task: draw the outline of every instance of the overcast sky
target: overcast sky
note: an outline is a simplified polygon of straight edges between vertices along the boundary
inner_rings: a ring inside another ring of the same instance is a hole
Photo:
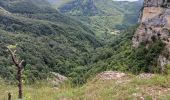
[[[139,1],[137,0],[112,0],[115,1]]]

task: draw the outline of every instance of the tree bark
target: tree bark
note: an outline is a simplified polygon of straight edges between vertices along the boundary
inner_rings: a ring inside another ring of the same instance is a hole
[[[8,100],[11,100],[11,93],[8,93]]]
[[[22,79],[21,66],[18,66],[18,71],[17,75],[18,83],[18,90],[19,88],[18,94],[19,92],[18,98],[22,99]]]
[[[15,51],[12,51],[9,47],[8,49],[10,52],[12,60],[14,64],[17,68],[17,74],[18,88],[18,98],[21,99],[22,99],[23,95],[22,82],[22,65],[24,61],[25,60],[20,61],[18,60],[15,53],[16,53],[16,49]]]

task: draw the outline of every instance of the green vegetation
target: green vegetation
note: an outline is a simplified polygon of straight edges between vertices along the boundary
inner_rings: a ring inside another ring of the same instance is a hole
[[[24,77],[24,81],[27,83],[32,83],[37,80],[45,79],[49,76],[49,72],[56,72],[71,78],[74,83],[79,84],[85,83],[87,79],[92,76],[99,72],[109,69],[114,69],[113,66],[108,65],[110,60],[117,56],[113,56],[117,50],[114,50],[119,48],[117,44],[108,46],[101,46],[106,43],[95,37],[95,34],[92,29],[78,21],[63,15],[59,13],[55,10],[49,7],[49,5],[45,6],[45,2],[37,0],[30,0],[28,5],[23,5],[29,2],[24,0],[20,2],[19,0],[12,1],[1,1],[1,6],[3,9],[0,15],[0,33],[1,37],[0,42],[1,49],[0,56],[1,56],[0,63],[0,74],[4,79],[9,80],[15,80],[15,68],[10,61],[9,55],[6,49],[6,45],[17,45],[21,58],[25,60]],[[105,36],[111,38],[107,43],[117,43],[126,42],[126,34],[123,33],[118,36],[112,39],[112,36]],[[127,34],[133,35],[133,31]],[[23,9],[23,7],[29,8],[31,9]],[[118,69],[124,68],[124,65]],[[128,37],[128,41],[132,40]],[[123,42],[121,38],[125,40]]]
[[[130,75],[126,75],[129,76],[118,80],[99,80],[95,77],[98,73],[109,70],[119,71],[129,73],[138,74],[142,72],[160,72],[157,63],[157,57],[162,53],[166,56],[165,44],[160,40],[154,37],[152,38],[153,42],[147,43],[143,43],[136,49],[132,47],[132,38],[136,30],[137,25],[135,26],[130,26],[137,21],[137,11],[139,6],[129,2],[115,2],[107,0],[98,0],[95,2],[84,0],[77,0],[73,2],[66,0],[61,3],[59,10],[67,8],[65,4],[66,2],[71,4],[79,2],[76,9],[67,9],[65,13],[66,15],[60,13],[44,0],[0,0],[0,75],[3,79],[0,82],[0,99],[6,99],[8,91],[12,93],[12,98],[17,99],[16,76],[16,69],[11,60],[8,52],[6,46],[11,45],[16,46],[20,59],[25,59],[23,75],[24,91],[24,96],[26,100],[36,100],[41,98],[41,100],[71,99],[76,100],[107,100],[138,99],[142,98],[149,99],[153,97],[164,100],[164,98],[170,99],[169,91],[169,65],[166,66],[166,75],[154,75],[156,76],[148,79],[142,79],[138,76]],[[47,79],[51,77],[51,72],[62,74],[69,78],[69,81],[57,88],[54,88]],[[151,94],[159,89],[161,94]],[[88,12],[89,9],[93,9],[92,12]],[[88,9],[81,9],[81,7],[85,7]],[[122,30],[116,33],[115,30]],[[69,14],[73,16],[68,17]],[[149,90],[149,93],[145,92]]]
[[[62,13],[66,14],[73,17],[74,18],[78,19],[82,22],[89,26],[94,30],[98,37],[103,37],[106,33],[111,34],[116,31],[124,29],[137,23],[139,13],[139,9],[140,11],[142,5],[141,1],[133,2],[124,2],[109,0],[71,0],[68,2],[66,2],[64,1],[66,0],[56,0],[58,1],[56,3],[54,2],[51,3],[59,5],[61,3],[57,3],[60,2],[65,2],[64,5],[63,3],[59,6],[55,7],[56,8]],[[52,0],[47,0],[50,1]]]
[[[157,59],[159,55],[164,49],[165,44],[160,40],[158,39],[159,40],[155,40],[151,45],[150,43],[148,48],[146,48],[146,44],[142,43],[138,49],[134,50],[134,52],[131,56],[133,60],[131,63],[131,66],[134,66],[130,68],[132,69],[130,70],[136,73],[140,72],[138,71],[151,72],[160,72],[160,70],[157,66],[156,68],[157,64]],[[154,66],[152,67],[147,67],[149,66]]]
[[[169,100],[170,98],[169,89],[170,83],[169,78],[170,78],[169,74],[168,76],[157,75],[149,79],[142,79],[138,77],[131,75],[129,77],[118,80],[104,80],[104,81],[96,79],[90,81],[80,87],[74,87],[73,89],[69,83],[63,84],[60,88],[56,89],[46,82],[40,82],[33,85],[25,86],[24,89],[24,96],[26,100],[35,100],[39,99],[44,100],[60,100],[64,99],[83,100],[114,100],[127,100],[138,99],[136,100],[143,98],[147,100],[151,100],[154,98],[160,100]],[[12,99],[16,99],[17,98],[17,94],[16,93],[17,89],[15,86],[11,85],[5,85],[3,81],[1,81],[0,84],[0,99],[2,100],[7,99],[7,93],[10,92],[12,93]]]
[[[1,14],[0,17],[4,19],[1,23],[1,28],[0,32],[1,36],[1,62],[1,71],[0,75],[4,78],[8,80],[15,80],[15,68],[12,64],[9,59],[5,46],[11,44],[17,44],[18,46],[21,58],[26,61],[24,73],[24,79],[26,83],[31,83],[38,79],[46,79],[51,71],[56,72],[71,78],[72,82],[76,84],[82,84],[86,82],[88,78],[93,77],[97,73],[107,70],[129,71],[129,69],[133,69],[135,73],[144,70],[140,68],[141,61],[146,59],[133,59],[133,55],[138,56],[138,48],[135,53],[132,47],[131,40],[134,33],[136,27],[131,27],[128,29],[115,36],[110,35],[106,36],[107,41],[103,42],[96,38],[92,30],[79,22],[73,20],[56,12],[54,13],[32,14],[28,16],[16,15],[12,14],[8,15]],[[158,48],[152,47],[148,52],[155,57],[154,53],[160,53],[161,49],[158,49],[162,44],[158,42],[154,45]],[[159,50],[152,53],[152,48],[157,50]],[[131,66],[136,65],[132,68]],[[143,67],[147,67],[147,65]],[[146,72],[149,70],[145,70]],[[104,44],[107,43],[107,45]],[[138,62],[135,61],[138,60]]]
[[[8,52],[6,50],[6,45],[16,45],[19,50],[21,58],[26,61],[24,71],[24,78],[26,83],[31,83],[38,79],[46,79],[49,74],[48,73],[52,71],[60,73],[67,76],[72,72],[74,68],[78,66],[82,66],[87,63],[84,60],[83,56],[85,53],[87,54],[96,48],[101,46],[100,40],[96,38],[92,30],[86,26],[81,23],[63,15],[57,12],[58,11],[53,12],[49,11],[50,12],[45,12],[39,11],[38,13],[28,12],[24,9],[21,12],[23,5],[22,7],[19,1],[2,1],[4,6],[1,7],[6,10],[2,10],[10,12],[11,13],[1,13],[0,16],[0,50],[0,67],[1,65],[0,72],[0,76],[8,80],[15,80],[15,68],[10,61]],[[9,9],[14,9],[16,10],[12,13],[5,4],[16,5],[17,9],[14,7]],[[37,4],[36,8],[42,6],[37,5],[43,3],[35,3],[39,1],[34,0],[29,2],[32,4]],[[32,6],[28,5],[23,6],[25,7],[30,7],[30,12],[32,7]]]
[[[26,14],[39,13],[43,13],[54,12],[56,11],[52,8],[51,8],[49,3],[45,0],[7,0],[3,1],[5,0],[0,0],[0,6],[4,8],[13,13],[19,13]]]
[[[25,60],[24,81],[27,83],[32,83],[37,80],[46,79],[50,75],[49,72],[56,72],[71,78],[72,82],[76,85],[82,84],[86,82],[90,77],[94,77],[94,74],[107,70],[130,71],[134,73],[145,72],[153,72],[157,71],[156,66],[156,58],[161,52],[164,48],[164,44],[159,40],[154,40],[153,44],[150,44],[148,48],[144,45],[142,45],[137,49],[132,48],[131,40],[136,29],[136,27],[130,27],[127,30],[123,31],[116,35],[110,35],[108,30],[103,30],[106,31],[105,35],[102,39],[96,38],[95,31],[88,26],[74,19],[59,13],[48,5],[44,5],[46,2],[42,0],[30,0],[29,3],[31,5],[24,5],[28,1],[22,0],[21,2],[17,0],[13,1],[1,1],[2,11],[4,13],[0,13],[0,48],[0,76],[7,80],[15,80],[15,68],[10,61],[9,55],[6,49],[6,45],[17,45],[21,58]],[[22,9],[23,5],[27,8],[31,9]],[[38,8],[35,9],[31,6],[35,6]],[[95,23],[101,23],[100,21]],[[127,5],[123,3],[122,5]],[[103,16],[103,21],[105,18]]]

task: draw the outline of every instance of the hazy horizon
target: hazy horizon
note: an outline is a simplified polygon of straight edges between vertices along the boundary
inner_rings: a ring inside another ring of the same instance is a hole
[[[136,1],[140,1],[138,0],[112,0],[115,1],[130,1],[131,2]]]

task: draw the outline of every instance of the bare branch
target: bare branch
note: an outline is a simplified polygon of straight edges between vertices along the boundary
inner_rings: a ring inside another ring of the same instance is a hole
[[[19,89],[18,93],[19,91],[18,98],[22,99],[22,94],[23,96],[22,91],[23,93],[22,84],[22,67],[24,60],[21,60],[21,62],[18,58],[17,60],[16,54],[16,50],[12,51],[9,47],[7,47],[9,51],[13,62],[17,68],[17,73],[18,87],[18,91]]]
[[[13,54],[16,55],[16,50],[14,50]]]
[[[18,65],[19,64],[17,59],[16,58],[15,54],[16,50],[14,52],[9,48],[7,47],[10,52],[12,59],[12,60],[17,67]]]
[[[23,68],[23,64],[24,60],[23,60],[19,63],[19,67]]]

